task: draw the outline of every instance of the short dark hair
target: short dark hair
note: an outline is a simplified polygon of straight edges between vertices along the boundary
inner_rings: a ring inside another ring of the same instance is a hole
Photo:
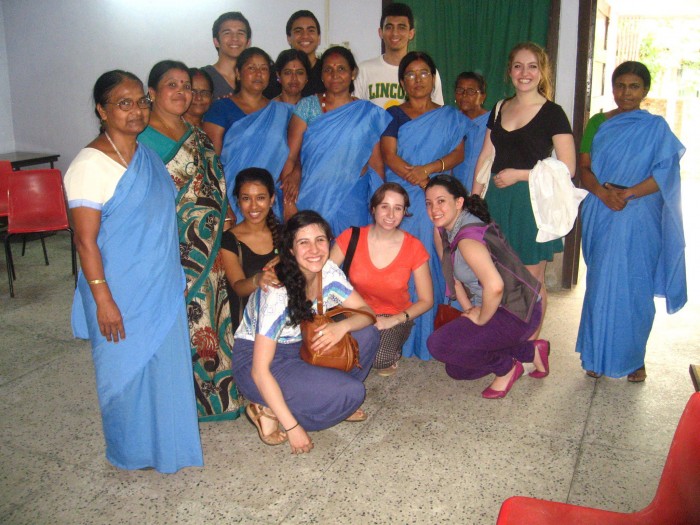
[[[218,36],[223,23],[230,20],[234,21],[238,21],[244,24],[246,31],[248,40],[252,39],[252,30],[249,22],[241,12],[235,11],[233,12],[227,12],[220,15],[215,21],[212,27],[212,34],[213,38],[218,40]]]
[[[627,61],[618,65],[612,73],[612,80],[613,84],[619,76],[626,74],[632,74],[641,78],[646,89],[650,89],[651,85],[651,75],[649,70],[643,63],[635,61]]]
[[[393,182],[388,182],[383,184],[375,191],[370,200],[370,213],[381,203],[385,195],[389,190],[402,196],[404,200],[404,216],[409,217],[413,215],[407,211],[410,205],[410,200],[408,192],[400,184]]]
[[[280,74],[286,65],[293,60],[299,60],[302,64],[306,72],[308,78],[311,76],[311,66],[307,55],[303,52],[296,49],[291,48],[281,51],[275,62],[275,71]]]
[[[248,47],[242,52],[237,59],[234,69],[240,74],[247,61],[256,56],[261,56],[268,64],[270,71],[272,71],[274,65],[270,56],[263,50],[257,47]],[[235,93],[239,93],[241,88],[241,83],[237,81],[234,91]]]
[[[288,37],[291,36],[292,26],[295,21],[300,18],[305,17],[313,19],[317,29],[319,36],[321,33],[321,29],[319,21],[316,17],[311,11],[307,10],[298,10],[291,15],[288,20],[286,26],[286,34]]]
[[[203,68],[189,68],[188,71],[190,75],[192,82],[197,75],[203,77],[209,86],[209,89],[213,92],[214,87],[212,78],[210,74]]]
[[[467,72],[461,72],[457,77],[455,81],[455,89],[457,88],[460,80],[474,80],[478,84],[480,92],[483,94],[485,94],[487,90],[487,84],[485,78],[481,74],[471,71]]]
[[[190,78],[191,82],[191,75],[187,66],[182,61],[168,60],[164,60],[155,64],[149,73],[148,82],[148,88],[157,89],[158,84],[164,75],[170,70],[174,69],[186,72]]]
[[[352,71],[356,71],[358,67],[355,59],[351,51],[347,48],[343,46],[332,46],[325,51],[322,55],[320,60],[322,69],[325,61],[329,56],[336,54],[341,56],[346,59]],[[351,80],[350,87],[350,93],[354,92],[354,81]]]
[[[432,75],[435,76],[437,71],[436,65],[431,57],[427,53],[420,51],[411,51],[406,54],[401,61],[399,65],[398,74],[399,83],[403,80],[404,74],[406,69],[410,63],[417,60],[421,60],[425,62],[429,67]]]
[[[408,5],[401,3],[395,3],[391,2],[383,8],[381,17],[380,22],[380,28],[384,28],[383,27],[385,20],[388,16],[397,17],[407,17],[409,21],[409,29],[414,29],[414,17],[411,9]]]
[[[114,89],[123,82],[128,80],[137,82],[143,88],[143,84],[139,78],[132,73],[122,70],[112,70],[104,73],[98,78],[93,88],[93,98],[95,105],[95,113],[101,122],[101,117],[97,109],[97,105],[104,106],[106,105],[111,94]]]

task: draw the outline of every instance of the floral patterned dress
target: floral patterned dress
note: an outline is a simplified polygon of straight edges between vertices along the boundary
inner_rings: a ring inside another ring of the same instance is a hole
[[[209,138],[198,128],[192,126],[177,143],[149,127],[140,136],[141,142],[155,149],[164,161],[178,191],[176,204],[178,220],[181,263],[184,269],[187,283],[186,298],[198,415],[201,422],[237,418],[243,411],[243,401],[238,392],[231,373],[231,355],[233,337],[225,274],[219,251],[227,206],[225,182],[221,165]]]

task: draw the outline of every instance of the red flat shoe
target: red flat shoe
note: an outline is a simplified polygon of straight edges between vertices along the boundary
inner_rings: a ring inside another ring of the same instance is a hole
[[[492,389],[493,388],[489,387],[482,392],[482,397],[486,399],[498,399],[505,398],[515,382],[523,375],[524,369],[522,365],[519,361],[515,360],[515,369],[511,378],[505,389],[501,391]]]
[[[535,351],[538,352],[544,366],[545,370],[543,371],[534,370],[528,374],[531,378],[541,379],[549,375],[549,363],[550,345],[549,341],[545,340],[534,340]]]

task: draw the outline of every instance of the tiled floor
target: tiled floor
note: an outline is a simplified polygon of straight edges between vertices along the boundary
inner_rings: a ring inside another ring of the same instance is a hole
[[[201,425],[206,467],[163,476],[153,471],[119,471],[106,463],[89,345],[72,339],[69,320],[72,288],[67,237],[62,234],[48,241],[51,266],[44,267],[39,244],[29,245],[26,257],[17,257],[16,299],[8,298],[4,261],[0,263],[0,443],[0,522],[9,524],[78,523],[140,524],[211,523],[431,523],[493,524],[503,500],[512,495],[526,495],[621,511],[639,510],[652,499],[678,418],[693,388],[687,372],[689,362],[700,362],[700,302],[691,290],[691,302],[678,314],[667,317],[662,301],[647,352],[648,381],[632,385],[625,380],[593,379],[584,376],[574,346],[583,289],[552,293],[544,333],[552,342],[552,374],[544,380],[521,378],[505,400],[483,400],[479,395],[490,379],[459,383],[448,378],[439,363],[403,360],[396,376],[383,379],[372,373],[368,379],[366,408],[371,415],[365,423],[345,423],[312,436],[316,445],[311,455],[292,457],[287,446],[264,447],[248,420]],[[688,269],[696,268],[696,244],[689,238]]]

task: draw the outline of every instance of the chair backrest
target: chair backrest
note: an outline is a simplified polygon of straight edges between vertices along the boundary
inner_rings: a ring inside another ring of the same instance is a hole
[[[40,170],[24,170],[12,172],[9,176],[8,193],[9,204],[8,229],[9,234],[62,230],[69,228],[64,191],[61,173],[58,169],[42,169]]]
[[[700,518],[700,393],[696,392],[692,394],[681,417],[672,441],[669,452],[655,497],[651,504],[640,513],[654,515],[654,523],[697,523]]]
[[[7,198],[9,180],[7,176],[8,174],[12,173],[12,166],[10,161],[0,160],[0,217],[4,217],[8,215],[8,196]]]

